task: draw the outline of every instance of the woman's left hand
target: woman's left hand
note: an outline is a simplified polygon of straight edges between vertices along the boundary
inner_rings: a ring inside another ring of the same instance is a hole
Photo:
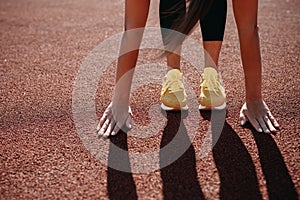
[[[265,102],[262,100],[255,100],[251,101],[247,101],[242,107],[240,111],[240,115],[241,125],[245,125],[248,120],[254,128],[259,132],[263,132],[267,133],[276,132],[279,127],[279,125],[275,118],[274,118]]]

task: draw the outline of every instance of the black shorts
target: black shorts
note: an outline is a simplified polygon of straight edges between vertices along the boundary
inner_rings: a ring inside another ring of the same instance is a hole
[[[227,11],[227,0],[214,0],[210,8],[207,12],[203,19],[199,19],[202,33],[203,41],[223,41],[225,27]],[[160,6],[159,10],[160,18],[160,24],[161,28],[172,29],[172,27],[180,22],[180,20],[184,18],[186,11],[186,0],[160,0]],[[162,36],[165,44],[166,33],[162,30]]]

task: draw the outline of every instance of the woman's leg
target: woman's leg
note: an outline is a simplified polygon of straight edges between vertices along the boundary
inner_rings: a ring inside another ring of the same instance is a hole
[[[203,38],[203,46],[206,51],[205,54],[205,66],[215,67],[215,69],[218,65],[219,56],[221,48],[224,35],[227,11],[227,0],[213,0],[213,4],[211,5],[209,10],[208,12],[203,19],[200,20],[201,29]]]
[[[241,110],[241,123],[244,124],[248,119],[255,129],[259,132],[264,132],[268,133],[276,131],[279,126],[278,124],[265,103],[262,98],[262,67],[260,49],[258,30],[257,24],[258,6],[258,0],[233,0],[233,8],[239,36],[241,53],[242,62],[245,76],[246,96],[246,102]]]
[[[211,6],[204,19],[200,20],[201,27],[203,38],[203,46],[206,51],[205,56],[205,66],[210,66],[215,67],[218,65],[218,61],[222,43],[223,39],[226,20],[227,8],[227,4],[226,0],[214,0]],[[185,14],[186,6],[185,0],[160,0],[160,20],[161,28],[171,29],[178,24],[180,24]],[[167,55],[167,62],[168,66],[176,69],[180,69],[180,49],[178,54],[172,53]],[[163,30],[162,33],[164,43],[167,35]]]
[[[179,47],[172,51],[173,52],[168,52],[167,58],[168,72],[165,76],[163,80],[160,100],[162,101],[161,107],[165,110],[183,110],[187,109],[187,96],[184,88],[183,77],[182,73],[180,71],[180,55],[181,47]],[[161,30],[163,42],[167,50],[170,41],[167,40],[173,39],[179,35],[175,34],[176,33],[171,31],[176,29],[176,25],[184,19],[186,10],[186,4],[185,0],[160,0],[160,6],[159,10]]]
[[[150,0],[125,0],[125,32],[122,38],[121,45],[120,54],[117,65],[116,80],[114,92],[111,104],[107,108],[99,122],[97,129],[98,134],[102,136],[106,137],[117,134],[118,131],[126,124],[129,129],[130,127],[129,102],[130,93],[130,89],[134,71],[134,67],[136,66],[139,50],[143,34],[143,29],[145,26],[147,19],[149,10]]]
[[[172,28],[184,18],[186,10],[186,1],[184,0],[160,0],[159,12],[160,18],[160,27],[161,25],[162,38],[165,45],[167,44],[166,38],[167,39],[169,32],[170,34],[169,30],[173,30]],[[175,69],[180,69],[180,48],[179,48],[177,53],[169,53],[167,56],[167,65],[172,68]]]
[[[200,79],[199,109],[202,110],[209,110],[214,109],[221,110],[226,108],[226,97],[225,90],[222,84],[221,79],[217,71],[218,65],[219,56],[224,35],[227,11],[227,0],[213,0],[213,1],[207,13],[204,17],[200,19],[201,31],[202,31],[204,52],[205,60],[204,71]]]

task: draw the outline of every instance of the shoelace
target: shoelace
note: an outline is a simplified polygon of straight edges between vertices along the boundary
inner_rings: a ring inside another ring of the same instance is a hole
[[[183,89],[182,79],[180,78],[178,79],[167,79],[166,86],[166,88],[168,88],[172,91],[170,92],[175,92],[182,91]]]
[[[215,93],[219,93],[220,84],[219,77],[217,76],[210,76],[205,78],[204,76],[203,78],[206,83],[206,85],[209,91],[213,91]]]

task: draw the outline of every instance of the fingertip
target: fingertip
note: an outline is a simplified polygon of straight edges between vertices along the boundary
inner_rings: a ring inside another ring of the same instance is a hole
[[[243,127],[246,123],[247,121],[247,118],[243,115],[241,116],[240,117],[241,122],[240,120],[240,122]]]
[[[272,128],[271,133],[277,133],[279,131],[277,129],[273,129]]]
[[[114,136],[118,134],[120,130],[120,128],[116,125],[111,133],[111,136]]]
[[[130,106],[129,106],[128,110],[129,114],[133,115],[132,114],[132,110]]]
[[[107,139],[108,138],[110,134],[108,130],[104,133],[103,133],[102,137],[105,139]]]
[[[104,133],[104,131],[101,127],[100,130],[97,131],[98,135],[102,136]]]
[[[126,126],[129,130],[130,129],[132,128],[131,122],[131,118],[129,117],[126,121]]]
[[[246,122],[243,118],[240,123],[241,123],[242,126],[244,126]]]
[[[263,131],[261,130],[263,129],[259,128],[256,130],[261,133]]]
[[[241,110],[240,113],[240,119],[241,119],[245,118],[245,115],[243,110]]]
[[[102,138],[103,136],[103,132],[98,131],[100,132],[97,133],[98,137],[98,138]]]

